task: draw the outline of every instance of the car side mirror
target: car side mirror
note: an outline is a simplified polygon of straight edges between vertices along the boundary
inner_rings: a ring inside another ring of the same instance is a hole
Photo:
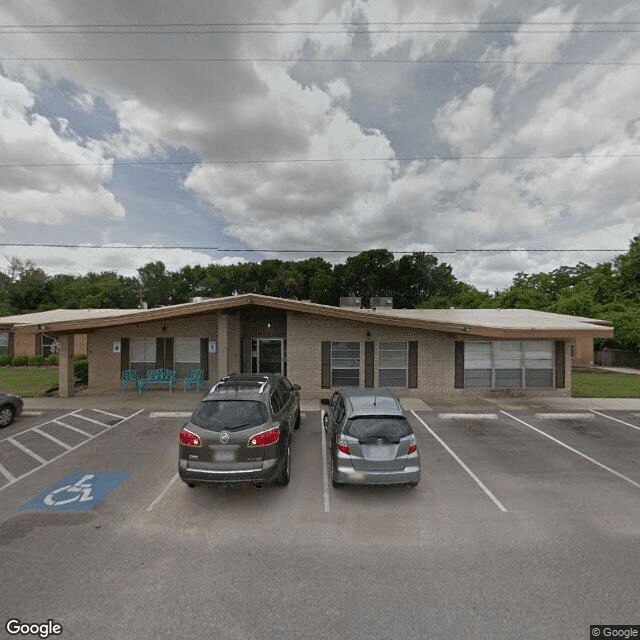
[[[302,389],[300,385],[296,384],[293,384],[292,386],[293,390],[300,391]]]

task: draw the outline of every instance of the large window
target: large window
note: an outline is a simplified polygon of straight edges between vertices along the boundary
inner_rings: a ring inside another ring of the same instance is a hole
[[[331,342],[331,387],[358,387],[360,379],[360,342]]]
[[[408,358],[408,342],[379,342],[379,386],[384,387],[407,387]]]
[[[10,355],[9,350],[9,332],[0,332],[0,355]]]
[[[541,388],[554,386],[554,366],[555,358],[554,343],[550,341],[498,341],[494,342],[464,342],[464,387],[503,388]]]
[[[201,358],[200,353],[201,347],[199,338],[184,338],[176,337],[174,341],[174,367],[178,378],[183,378],[189,375],[193,369],[197,369],[201,368]]]
[[[156,338],[136,337],[132,337],[130,345],[130,365],[140,377],[145,377],[147,370],[156,369]]]

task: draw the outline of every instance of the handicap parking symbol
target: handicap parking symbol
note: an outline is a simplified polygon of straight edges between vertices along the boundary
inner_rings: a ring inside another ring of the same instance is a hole
[[[37,510],[88,510],[93,508],[101,502],[106,496],[123,482],[131,474],[127,472],[106,472],[88,473],[84,471],[74,473],[64,478],[45,491],[28,502],[22,505],[22,509]]]

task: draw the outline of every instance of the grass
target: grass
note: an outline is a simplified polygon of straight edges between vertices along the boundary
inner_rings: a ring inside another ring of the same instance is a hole
[[[591,398],[595,397],[604,398],[640,398],[640,375],[628,374],[604,373],[596,373],[574,372],[572,376],[572,396],[580,398]]]
[[[27,366],[23,367],[15,367],[7,366],[5,367],[0,367],[0,390],[17,394],[24,398],[37,397],[42,396],[45,391],[58,384],[58,367],[54,366],[32,367]]]

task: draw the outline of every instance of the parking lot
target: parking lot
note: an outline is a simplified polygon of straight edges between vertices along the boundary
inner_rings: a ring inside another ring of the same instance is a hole
[[[177,479],[177,434],[189,410],[188,401],[176,396],[174,409],[149,401],[147,406],[88,406],[30,412],[0,433],[0,537],[2,630],[9,618],[31,623],[59,622],[63,638],[310,638],[325,637],[374,638],[589,638],[590,624],[638,624],[640,516],[640,408],[609,408],[573,403],[568,407],[513,403],[454,406],[419,405],[406,411],[419,441],[423,472],[419,487],[331,487],[320,406],[308,403],[294,440],[291,484],[287,487],[189,488]]]

